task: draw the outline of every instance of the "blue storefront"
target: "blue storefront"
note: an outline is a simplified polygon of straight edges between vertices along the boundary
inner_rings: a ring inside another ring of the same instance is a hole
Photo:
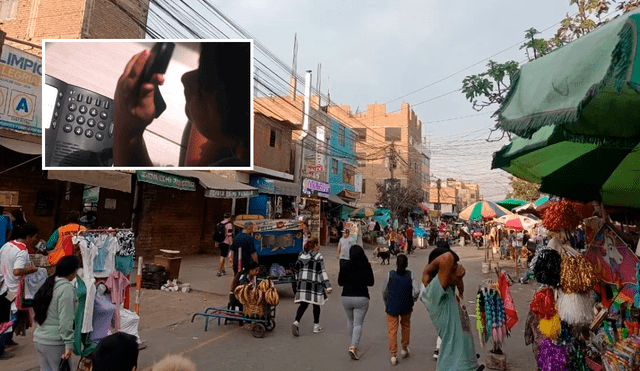
[[[300,185],[292,182],[287,182],[262,176],[256,176],[252,175],[250,179],[250,185],[254,187],[258,188],[259,195],[250,199],[249,206],[249,213],[255,215],[261,215],[266,218],[270,219],[289,218],[293,217],[295,213],[293,209],[295,202],[295,197],[300,196]]]

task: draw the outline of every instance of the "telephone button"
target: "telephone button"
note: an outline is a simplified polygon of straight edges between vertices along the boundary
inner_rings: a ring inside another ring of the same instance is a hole
[[[109,100],[105,101],[104,106],[105,109],[109,109],[110,105],[109,101],[107,101]]]
[[[94,117],[98,114],[98,112],[96,108],[91,108],[89,112],[90,115]]]
[[[77,127],[74,129],[74,133],[78,135],[81,135],[83,133],[83,129],[81,127]]]
[[[96,133],[95,136],[96,140],[100,141],[104,138],[104,134],[100,132]]]
[[[96,106],[100,106],[101,104],[101,100],[98,98],[96,98],[95,104]]]
[[[82,94],[78,94],[77,98],[78,102],[82,102],[83,98],[83,95]]]
[[[52,124],[52,129],[56,129],[58,125],[58,122],[57,121],[53,121]]]
[[[99,123],[98,121],[98,129],[103,130],[106,128],[106,124],[104,122],[100,121]]]
[[[79,113],[84,114],[86,114],[88,110],[86,106],[84,105],[83,105],[79,107]]]
[[[109,130],[108,131],[109,137],[113,137],[114,125],[112,121],[109,127]]]
[[[54,120],[55,119],[59,118],[59,113],[58,111],[54,111],[53,118],[54,116]]]
[[[77,109],[77,105],[73,103],[69,103],[68,107],[69,111],[73,112],[74,111]]]
[[[63,131],[67,133],[71,132],[72,130],[72,126],[68,124],[65,124],[63,127]]]
[[[86,103],[90,104],[92,102],[92,98],[91,96],[87,96],[86,101]]]
[[[94,119],[90,118],[87,122],[87,125],[90,127],[94,127],[96,125],[96,121]]]
[[[67,122],[73,122],[75,118],[76,117],[72,114],[67,114],[65,118]]]
[[[104,119],[105,121],[108,117],[108,116],[107,112],[103,111],[101,112],[100,113],[100,118]]]
[[[63,98],[64,94],[61,92],[58,93],[58,98]]]
[[[92,137],[94,133],[93,134],[93,130],[89,129],[88,128],[85,132],[85,136],[88,138],[91,138]]]
[[[59,101],[57,102],[56,103],[56,108],[59,109],[61,108],[61,102]]]
[[[76,120],[77,123],[81,125],[85,123],[86,121],[85,117],[83,116],[78,116]]]

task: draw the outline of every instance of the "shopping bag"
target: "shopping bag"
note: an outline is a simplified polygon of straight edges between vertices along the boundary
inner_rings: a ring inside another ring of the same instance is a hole
[[[70,364],[68,359],[61,359],[58,367],[58,371],[70,371]]]

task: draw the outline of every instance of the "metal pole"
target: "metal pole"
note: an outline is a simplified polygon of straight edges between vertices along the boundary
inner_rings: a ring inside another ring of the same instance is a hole
[[[142,270],[143,261],[143,257],[139,257],[138,263],[138,267],[136,281],[136,296],[135,300],[134,309],[135,313],[139,315],[139,304],[141,292]]]

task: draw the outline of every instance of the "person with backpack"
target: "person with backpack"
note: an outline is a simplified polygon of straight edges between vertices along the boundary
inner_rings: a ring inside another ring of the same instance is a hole
[[[219,268],[216,276],[219,277],[226,274],[225,267],[225,261],[228,256],[229,248],[231,246],[233,239],[233,226],[231,214],[225,212],[223,221],[218,223],[215,230],[214,229],[213,239],[220,252],[219,264]]]
[[[61,257],[56,267],[55,273],[47,278],[45,282],[36,293],[34,297],[34,317],[38,325],[34,333],[34,345],[40,361],[41,371],[53,371],[58,370],[61,359],[69,359],[72,354],[74,339],[74,324],[76,293],[72,282],[76,276],[79,265],[79,259],[74,255]]]
[[[385,305],[385,311],[387,315],[387,323],[389,347],[392,365],[398,364],[397,351],[397,337],[398,325],[401,325],[402,345],[401,354],[404,359],[409,356],[410,331],[410,321],[414,303],[418,298],[420,292],[420,288],[413,272],[407,269],[408,265],[408,257],[402,253],[397,256],[397,269],[390,271],[383,286],[383,298]]]

